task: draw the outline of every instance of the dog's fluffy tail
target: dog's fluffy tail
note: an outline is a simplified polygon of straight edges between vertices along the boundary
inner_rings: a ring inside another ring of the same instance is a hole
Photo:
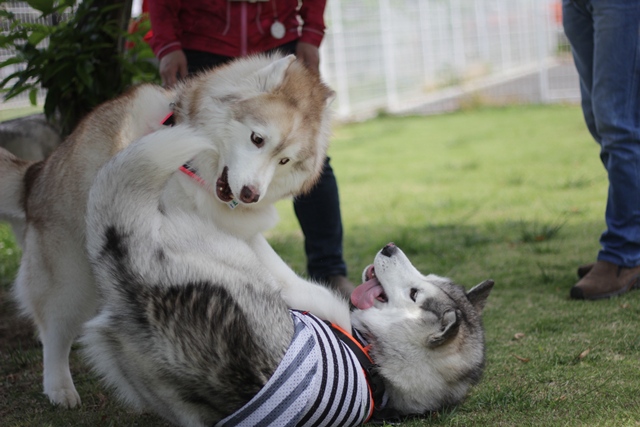
[[[24,177],[27,170],[32,163],[18,158],[6,150],[0,147],[0,219],[15,221],[25,221],[24,199],[25,195]]]

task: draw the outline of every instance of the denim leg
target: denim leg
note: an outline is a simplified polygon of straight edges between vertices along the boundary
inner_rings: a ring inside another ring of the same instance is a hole
[[[600,237],[601,248],[597,259],[611,262],[624,267],[640,266],[640,32],[640,3],[636,1],[620,0],[563,0],[563,11],[565,31],[571,44],[577,70],[580,75],[583,111],[588,128],[601,147],[600,157],[610,179],[605,217],[607,229]]]
[[[563,25],[565,33],[571,45],[574,62],[580,78],[581,105],[586,124],[590,132],[596,141],[600,142],[600,138],[596,130],[592,106],[591,90],[593,85],[593,71],[594,37],[593,18],[583,2],[577,2],[573,0],[563,0]]]
[[[310,278],[319,279],[334,275],[347,275],[347,269],[342,253],[342,235],[343,235],[338,188],[334,173],[326,157],[321,177],[317,184],[308,194],[297,197],[294,201],[294,209],[305,237],[305,250],[307,257],[307,267]]]

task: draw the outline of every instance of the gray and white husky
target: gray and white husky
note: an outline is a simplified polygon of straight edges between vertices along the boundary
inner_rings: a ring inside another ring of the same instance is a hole
[[[86,324],[83,347],[91,365],[125,402],[140,410],[150,410],[176,424],[185,426],[324,425],[359,425],[373,418],[384,419],[420,414],[462,401],[471,386],[479,380],[484,364],[484,337],[480,315],[494,282],[487,280],[467,292],[446,278],[418,273],[400,249],[391,243],[377,253],[373,265],[363,270],[364,283],[351,295],[355,310],[350,313],[348,303],[319,285],[304,281],[292,286],[276,275],[250,243],[216,225],[206,210],[199,210],[193,199],[216,198],[193,181],[184,181],[177,168],[192,158],[216,158],[220,150],[190,126],[179,125],[147,135],[118,154],[99,173],[90,192],[87,215],[87,249],[103,302],[99,314]],[[280,156],[298,165],[301,150],[284,147]],[[319,319],[338,322],[332,326]]]

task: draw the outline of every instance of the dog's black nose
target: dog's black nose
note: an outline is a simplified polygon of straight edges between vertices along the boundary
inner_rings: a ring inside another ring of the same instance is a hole
[[[241,189],[240,198],[244,203],[257,203],[260,197],[260,194],[257,189],[253,186],[245,186]]]
[[[381,250],[381,254],[387,256],[387,257],[391,257],[397,250],[397,246],[393,243],[389,243]]]

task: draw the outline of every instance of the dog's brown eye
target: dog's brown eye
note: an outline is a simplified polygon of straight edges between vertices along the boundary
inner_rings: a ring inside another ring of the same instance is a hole
[[[264,143],[264,138],[252,131],[251,138],[252,143],[258,147],[261,147]]]
[[[412,301],[416,302],[417,295],[418,293],[418,289],[414,288],[413,287],[410,291],[410,297]]]
[[[281,159],[279,163],[280,165],[284,165],[288,163],[291,160],[288,158],[285,158]]]

